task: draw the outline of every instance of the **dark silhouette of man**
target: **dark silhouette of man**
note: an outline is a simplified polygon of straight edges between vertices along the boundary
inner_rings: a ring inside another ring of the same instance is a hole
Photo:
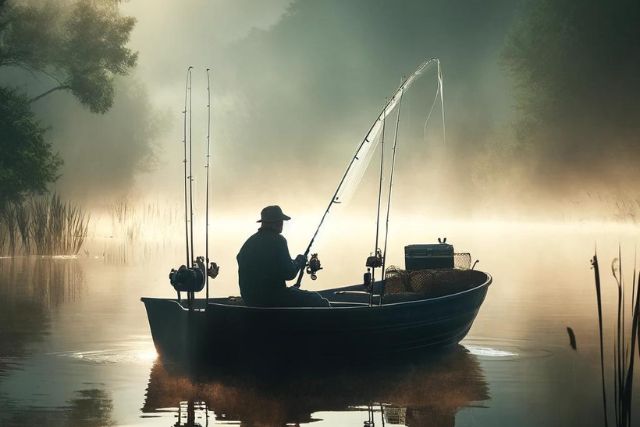
[[[305,267],[307,260],[304,255],[298,255],[295,260],[291,259],[286,239],[281,235],[283,228],[283,222],[292,218],[283,213],[279,206],[267,206],[261,211],[260,228],[244,243],[237,256],[240,292],[245,303],[249,306],[272,307],[325,307],[330,305],[328,301],[315,292],[304,291],[294,287],[286,287],[286,281],[294,279],[300,270]]]

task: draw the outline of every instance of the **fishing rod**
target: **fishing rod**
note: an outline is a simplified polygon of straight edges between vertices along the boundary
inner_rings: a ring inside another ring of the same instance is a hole
[[[206,217],[205,226],[205,256],[195,256],[194,244],[193,171],[192,117],[193,113],[192,104],[192,72],[193,66],[189,66],[187,70],[183,116],[184,174],[184,194],[186,263],[178,268],[170,270],[169,279],[171,284],[177,292],[179,302],[182,291],[187,293],[187,307],[190,313],[194,310],[195,293],[202,291],[206,285],[206,300],[208,304],[209,294],[209,277],[213,279],[218,275],[219,269],[216,263],[209,263],[209,211],[210,153],[211,125],[211,96],[210,69],[206,68],[207,78],[207,109],[208,113],[206,147],[206,206],[205,213]]]
[[[209,191],[210,169],[210,147],[211,125],[211,98],[210,75],[210,69],[206,67],[207,81],[207,111],[208,115],[207,124],[207,131],[206,164],[206,188],[205,229],[205,253],[206,265],[209,266]],[[207,273],[205,276],[206,284],[206,297],[207,303],[209,298],[209,276]]]
[[[192,66],[188,66],[185,88],[185,97],[183,113],[183,134],[184,156],[183,162],[184,164],[184,193],[185,231],[186,253],[186,264],[184,265],[190,266],[191,262],[188,228],[188,193],[187,182],[188,178],[187,169],[187,114],[189,82],[191,77],[191,72]]]
[[[415,81],[419,77],[434,63],[439,65],[439,58],[432,58],[423,62],[401,85],[394,95],[388,102],[370,128],[365,137],[359,145],[354,156],[351,159],[344,174],[339,182],[338,186],[327,207],[321,218],[320,222],[313,235],[304,253],[305,258],[309,255],[311,249],[328,213],[333,205],[340,202],[338,196],[343,188],[346,179],[356,161],[360,159],[357,155],[368,148],[367,144],[371,144],[380,129],[380,124],[383,119],[390,114],[399,102],[399,98],[402,92],[410,87]],[[296,282],[295,287],[300,287],[305,269],[301,269]],[[316,265],[310,262],[307,272],[313,275]],[[319,267],[319,261],[316,266]]]
[[[190,76],[188,84],[189,104],[189,109],[188,113],[189,119],[189,180],[189,202],[190,224],[191,255],[194,256],[194,236],[193,227],[194,223],[193,202],[193,183],[192,160],[192,84],[191,86],[192,81]],[[188,268],[193,266],[193,260],[189,260]],[[190,67],[191,70],[194,67]]]
[[[395,127],[393,148],[392,149],[392,155],[390,177],[388,191],[388,195],[386,217],[385,229],[384,244],[382,256],[382,267],[383,281],[385,278],[384,276],[385,272],[386,260],[388,236],[391,203],[393,183],[397,150],[398,133],[403,94],[401,91],[397,114]],[[380,292],[380,304],[382,304],[382,295],[384,292],[384,284]]]
[[[373,256],[368,258],[366,265],[372,269],[372,283],[375,283],[375,268],[382,266],[381,255],[379,247],[380,216],[382,189],[384,170],[384,141],[386,125],[386,118],[383,116],[382,125],[382,132],[380,141],[381,147],[379,185],[377,204],[376,231]]]
[[[187,181],[188,177],[187,172],[187,114],[188,90],[190,83],[192,66],[188,66],[185,85],[185,97],[183,113],[183,135],[184,157],[183,161],[184,165],[184,202],[185,224],[185,236],[186,258],[186,266],[191,266],[191,260],[188,229],[188,194]],[[178,300],[180,300],[180,291],[177,291],[178,295]]]
[[[394,174],[397,150],[400,116],[404,90],[402,90],[400,94],[394,134],[394,140],[392,152],[392,156],[390,176],[388,191],[387,209],[386,213],[384,247],[382,255],[382,272],[384,276],[386,264],[386,259],[388,239],[389,224]],[[438,60],[438,69],[437,73],[438,85],[435,98],[427,119],[425,123],[425,129],[438,96],[439,94],[441,101],[441,107],[443,124],[443,143],[446,143],[446,134],[443,89],[443,80],[440,62]],[[382,295],[384,292],[384,281],[380,293],[380,304],[382,304]]]

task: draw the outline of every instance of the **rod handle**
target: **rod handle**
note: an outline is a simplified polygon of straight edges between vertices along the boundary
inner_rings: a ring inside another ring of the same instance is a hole
[[[304,273],[304,268],[303,266],[298,274],[298,275],[296,283],[293,285],[295,288],[299,288],[301,285],[302,280]]]

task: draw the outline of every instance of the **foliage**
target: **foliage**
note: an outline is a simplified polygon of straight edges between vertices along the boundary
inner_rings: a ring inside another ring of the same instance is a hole
[[[112,106],[114,95],[113,78],[117,75],[126,75],[136,63],[138,54],[125,47],[135,23],[135,18],[121,16],[113,1],[79,0],[69,8],[50,2],[40,6],[9,4],[0,4],[0,65],[19,66],[32,71],[45,73],[57,83],[54,87],[33,98],[32,102],[58,90],[70,90],[81,103],[95,113],[104,113]]]
[[[516,83],[520,116],[518,129],[523,140],[534,141],[544,151],[546,147],[567,160],[564,156],[594,160],[605,151],[621,154],[629,145],[637,142],[640,129],[640,106],[637,102],[637,95],[640,91],[640,50],[637,45],[640,38],[640,3],[635,0],[615,0],[608,2],[589,0],[578,2],[571,0],[531,0],[525,8],[523,18],[513,27],[503,53],[504,62]]]
[[[9,88],[0,88],[0,199],[0,211],[10,202],[19,202],[28,194],[38,194],[46,191],[46,185],[56,180],[61,161],[44,137],[44,130],[35,119],[29,104],[59,90],[69,90],[82,104],[94,113],[105,113],[112,106],[114,98],[114,76],[127,74],[136,63],[137,54],[126,47],[135,22],[134,18],[121,16],[115,0],[78,0],[67,2],[24,2],[0,0],[0,68],[17,67],[33,73],[47,76],[55,83],[53,87],[30,99]]]
[[[16,202],[22,200],[26,194],[33,193],[38,194],[46,191],[46,184],[55,180],[57,171],[61,163],[59,157],[52,152],[51,144],[44,139],[45,129],[37,122],[26,98],[12,90],[0,87],[0,150],[1,154],[0,159],[0,211],[11,201]]]

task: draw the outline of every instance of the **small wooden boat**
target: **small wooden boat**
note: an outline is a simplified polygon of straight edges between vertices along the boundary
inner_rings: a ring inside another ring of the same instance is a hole
[[[205,257],[196,257],[194,252],[193,199],[191,172],[191,138],[187,134],[187,117],[190,124],[191,66],[187,72],[187,79],[184,114],[184,181],[186,264],[170,273],[170,282],[178,293],[178,299],[141,298],[146,308],[154,342],[159,353],[167,358],[210,363],[214,361],[307,360],[311,357],[327,360],[363,360],[458,344],[469,331],[491,283],[491,275],[473,270],[471,263],[464,269],[455,269],[453,246],[440,239],[437,245],[410,245],[405,247],[405,265],[408,276],[421,278],[417,287],[409,283],[394,288],[387,275],[384,282],[371,283],[378,267],[385,275],[388,227],[401,101],[406,90],[432,66],[437,66],[438,87],[444,127],[444,105],[440,64],[436,57],[423,62],[400,86],[386,104],[359,145],[336,189],[304,253],[304,257],[310,257],[307,265],[299,271],[296,286],[300,286],[305,271],[314,279],[321,266],[317,254],[312,254],[311,249],[328,213],[335,204],[342,203],[364,172],[378,143],[384,140],[385,121],[397,107],[396,125],[388,191],[386,226],[380,225],[384,151],[380,150],[380,173],[376,227],[375,252],[367,258],[364,284],[325,290],[319,293],[331,302],[330,307],[315,307],[263,308],[246,306],[239,297],[196,299],[194,294],[206,287],[208,296],[208,278],[217,276],[217,266],[210,262],[208,250],[209,158],[207,153]],[[187,294],[187,300],[180,300],[180,291]],[[379,236],[385,236],[383,245]]]
[[[473,270],[450,270],[446,288],[439,287],[433,292],[405,292],[386,294],[380,299],[381,282],[373,283],[374,299],[369,304],[369,294],[362,292],[363,286],[357,285],[325,290],[319,293],[331,302],[331,307],[269,308],[248,307],[237,297],[201,299],[194,299],[191,311],[184,300],[153,298],[141,298],[145,305],[154,342],[159,354],[170,359],[210,362],[216,361],[277,360],[306,360],[310,357],[323,360],[353,360],[375,357],[387,357],[409,352],[455,345],[463,339],[471,327],[492,280],[489,274]]]

